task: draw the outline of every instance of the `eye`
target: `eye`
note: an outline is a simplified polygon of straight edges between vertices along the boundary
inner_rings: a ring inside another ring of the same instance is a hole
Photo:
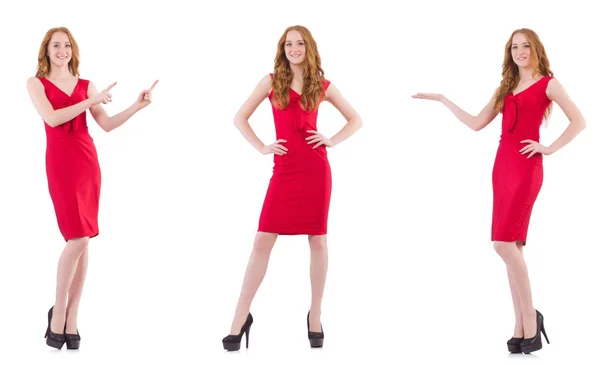
[[[71,48],[71,45],[69,44],[67,44],[66,47]]]
[[[517,49],[517,46],[512,46],[513,51],[514,50]]]
[[[299,42],[299,45],[304,46],[304,42],[300,41],[302,42]]]
[[[524,46],[527,48],[530,48],[530,45],[528,44]]]

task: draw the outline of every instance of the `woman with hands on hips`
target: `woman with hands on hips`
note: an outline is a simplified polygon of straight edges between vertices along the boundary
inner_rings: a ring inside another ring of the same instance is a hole
[[[321,304],[324,291],[328,263],[326,239],[331,187],[331,173],[326,150],[335,146],[354,134],[363,124],[360,117],[335,86],[325,79],[316,43],[309,30],[302,26],[292,26],[285,30],[278,43],[273,74],[264,76],[247,101],[242,105],[234,120],[236,126],[245,138],[255,149],[263,154],[274,154],[274,164],[273,173],[262,208],[258,228],[229,335],[222,340],[224,348],[229,351],[239,350],[242,336],[246,334],[246,348],[253,318],[250,312],[250,305],[265,275],[271,251],[279,235],[307,235],[311,253],[310,271],[312,299],[307,319],[308,336],[311,347],[323,346],[324,335],[321,325]],[[271,103],[277,139],[274,143],[266,145],[257,137],[247,122],[260,103],[267,97]],[[322,101],[327,101],[340,111],[348,122],[334,137],[328,138],[321,134],[317,127],[318,107]]]

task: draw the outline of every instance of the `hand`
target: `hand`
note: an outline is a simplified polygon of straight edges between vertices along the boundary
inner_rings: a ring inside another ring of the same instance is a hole
[[[441,94],[431,93],[418,93],[414,95],[413,94],[412,98],[419,99],[423,99],[437,101],[442,101],[444,98],[445,97]]]
[[[144,108],[149,105],[152,101],[152,92],[154,88],[158,82],[158,80],[156,80],[149,89],[142,91],[139,96],[135,104],[137,106],[137,110],[140,110]]]
[[[91,98],[90,98],[94,106],[100,103],[106,104],[112,101],[112,95],[110,91],[117,83],[116,81],[109,86],[105,89],[95,95]]]
[[[328,147],[332,147],[334,144],[332,140],[327,138],[317,131],[313,130],[308,130],[306,131],[313,134],[313,135],[306,138],[305,140],[307,140],[308,144],[312,144],[317,143],[313,147],[313,149],[315,149],[322,145],[324,145]]]
[[[553,153],[552,149],[548,147],[542,145],[535,141],[531,140],[524,140],[520,142],[523,143],[527,143],[527,145],[520,150],[521,154],[525,154],[529,152],[529,155],[526,157],[529,158],[535,154],[540,153],[545,155],[549,155]]]
[[[264,155],[272,153],[278,155],[282,155],[286,154],[288,150],[285,146],[284,146],[280,144],[284,143],[288,141],[283,139],[279,139],[274,143],[270,145],[266,146],[265,146],[259,151]]]

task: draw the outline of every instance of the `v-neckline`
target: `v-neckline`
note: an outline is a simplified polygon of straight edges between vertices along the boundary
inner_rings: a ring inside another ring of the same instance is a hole
[[[80,78],[77,78],[77,81],[73,89],[70,94],[70,95],[68,94],[51,81],[47,78],[43,78],[45,79],[57,89],[65,95],[70,98],[72,97],[78,86],[80,81]]]
[[[297,94],[298,96],[302,96],[303,95],[297,92],[290,86],[290,90]]]
[[[531,88],[538,83],[547,76],[542,76],[542,77],[526,88],[519,92],[520,93],[515,94],[514,91],[511,94],[515,97],[521,94]]]

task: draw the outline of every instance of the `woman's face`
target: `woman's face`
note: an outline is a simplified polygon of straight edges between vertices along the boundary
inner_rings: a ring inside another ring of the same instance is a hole
[[[303,63],[306,57],[306,51],[305,42],[302,37],[300,31],[292,30],[287,33],[285,45],[285,53],[288,60],[292,64],[299,65]]]
[[[59,67],[65,66],[70,62],[72,55],[71,43],[67,34],[63,32],[55,32],[52,36],[48,45],[47,54],[51,63]]]

